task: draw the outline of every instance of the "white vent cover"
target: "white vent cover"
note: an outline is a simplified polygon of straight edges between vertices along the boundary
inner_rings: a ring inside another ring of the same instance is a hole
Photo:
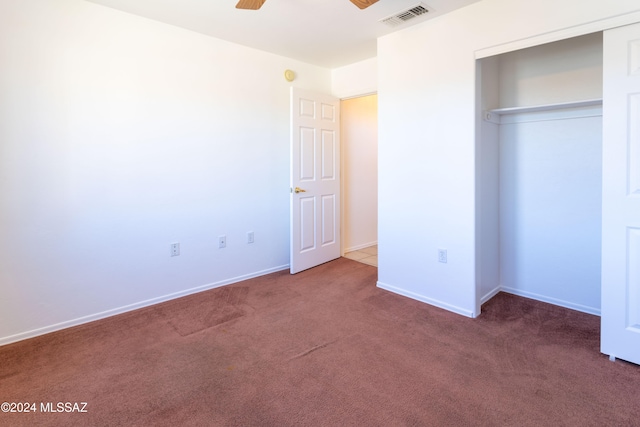
[[[421,15],[428,13],[429,11],[426,5],[422,3],[420,3],[407,9],[390,16],[379,21],[390,26],[394,27],[402,24]]]

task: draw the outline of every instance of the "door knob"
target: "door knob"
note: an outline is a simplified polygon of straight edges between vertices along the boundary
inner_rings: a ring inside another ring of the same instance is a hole
[[[298,193],[305,192],[307,191],[298,187],[297,186],[294,190],[294,191],[296,194]]]

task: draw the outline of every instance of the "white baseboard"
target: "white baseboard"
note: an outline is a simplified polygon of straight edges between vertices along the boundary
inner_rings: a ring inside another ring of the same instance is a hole
[[[511,294],[559,306],[594,315],[600,316],[602,311],[598,308],[586,306],[538,294],[507,287],[502,287],[498,290]]]
[[[378,281],[376,287],[413,299],[450,311],[467,317],[475,318],[477,313],[446,303],[409,291]]]
[[[25,332],[5,337],[0,337],[0,346],[46,334],[75,326],[117,315],[189,295],[258,277],[283,270],[290,269],[288,264],[232,278],[165,295],[136,303],[116,308],[70,320]]]
[[[483,296],[481,298],[480,304],[482,305],[488,301],[496,295],[501,291],[501,287],[499,286],[496,287]]]
[[[379,243],[376,241],[374,241],[369,243],[353,246],[354,247],[344,248],[343,251],[345,253],[355,251],[366,248],[368,247],[377,245]]]

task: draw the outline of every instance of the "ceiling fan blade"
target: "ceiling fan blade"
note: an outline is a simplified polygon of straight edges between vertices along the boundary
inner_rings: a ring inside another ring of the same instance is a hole
[[[350,0],[351,2],[359,8],[362,9],[364,9],[376,3],[379,0]]]
[[[237,3],[236,8],[240,9],[257,10],[264,4],[266,0],[241,0]]]

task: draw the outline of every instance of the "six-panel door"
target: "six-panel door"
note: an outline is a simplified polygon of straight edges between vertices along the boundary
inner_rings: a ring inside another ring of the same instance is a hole
[[[340,171],[339,100],[329,96],[291,88],[291,198],[290,269],[292,274],[340,257]]]

